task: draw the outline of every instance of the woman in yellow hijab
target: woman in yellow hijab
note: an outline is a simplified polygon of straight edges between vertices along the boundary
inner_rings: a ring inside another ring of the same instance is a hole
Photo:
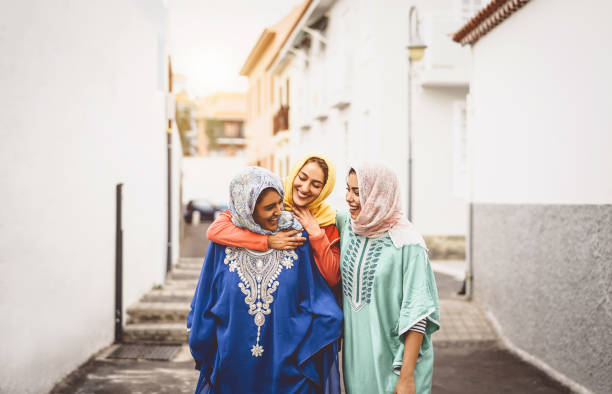
[[[336,173],[334,164],[324,156],[316,154],[307,156],[295,163],[289,175],[285,180],[284,185],[285,190],[284,201],[285,209],[293,212],[308,233],[315,261],[319,270],[330,287],[336,286],[340,278],[339,264],[340,260],[339,235],[335,222],[336,218],[335,212],[325,200],[332,193],[336,179]],[[263,251],[270,249],[294,249],[306,240],[302,237],[295,237],[296,231],[280,232],[274,235],[256,234],[239,228],[234,225],[227,210],[214,221],[208,229],[207,236],[210,241],[223,245],[241,247]]]
[[[321,155],[308,155],[295,163],[288,176],[284,181],[284,204],[286,210],[291,211],[295,209],[296,213],[302,209],[307,208],[316,220],[319,226],[324,227],[335,224],[336,218],[336,213],[326,201],[333,190],[336,180],[335,167],[330,160]]]

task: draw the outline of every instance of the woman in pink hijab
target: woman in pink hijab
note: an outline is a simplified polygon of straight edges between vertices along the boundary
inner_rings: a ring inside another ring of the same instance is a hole
[[[346,199],[349,206],[349,213],[337,213],[337,225],[341,235],[341,271],[343,287],[344,331],[344,377],[347,394],[393,393],[430,393],[433,368],[433,348],[430,335],[439,329],[439,308],[437,290],[424,241],[411,223],[407,221],[402,213],[398,179],[395,173],[386,166],[368,163],[351,169],[348,173]]]

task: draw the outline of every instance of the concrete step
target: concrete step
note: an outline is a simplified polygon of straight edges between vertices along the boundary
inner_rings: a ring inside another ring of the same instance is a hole
[[[155,322],[162,323],[181,323],[186,324],[186,320],[190,307],[188,302],[138,302],[127,309],[127,316],[128,314],[127,324],[138,323],[151,323]]]
[[[188,343],[188,332],[186,329],[186,323],[142,323],[138,324],[127,324],[124,329],[124,342],[139,342],[172,343]]]
[[[183,280],[183,279],[192,280],[197,280],[198,279],[200,275],[200,271],[198,270],[191,270],[181,269],[175,268],[175,269],[171,271],[168,275],[168,279]]]
[[[166,289],[190,289],[195,290],[198,281],[197,278],[195,280],[191,279],[176,279],[168,278],[164,284],[163,288]]]
[[[197,264],[201,265],[204,259],[204,257],[190,257],[188,258],[184,257],[180,257],[177,263],[180,264],[197,265]]]
[[[152,290],[145,294],[141,300],[141,302],[185,302],[189,303],[192,298],[194,293],[194,289],[189,288],[183,289],[164,288],[160,289]]]
[[[188,263],[177,263],[174,267],[173,269],[190,270],[200,272],[202,267],[203,261],[200,261],[200,262],[196,264]]]

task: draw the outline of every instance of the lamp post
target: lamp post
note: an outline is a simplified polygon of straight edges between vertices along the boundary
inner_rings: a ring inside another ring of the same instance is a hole
[[[412,85],[413,63],[422,59],[424,55],[426,47],[420,36],[419,22],[418,13],[416,7],[412,6],[409,12],[409,22],[408,26],[409,30],[408,51],[408,119],[407,127],[408,149],[408,180],[407,213],[408,220],[412,222],[413,170],[412,131]]]

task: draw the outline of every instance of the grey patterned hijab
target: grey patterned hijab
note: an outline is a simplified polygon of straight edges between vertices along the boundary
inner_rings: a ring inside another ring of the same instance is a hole
[[[251,166],[246,168],[234,177],[230,184],[230,193],[229,208],[232,218],[233,223],[238,227],[260,234],[274,234],[275,232],[265,230],[253,220],[253,214],[257,200],[262,191],[268,188],[274,188],[283,199],[283,185],[279,177],[268,170],[260,167]],[[277,231],[290,229],[301,230],[302,227],[299,221],[293,217],[291,213],[283,210],[279,219],[279,225]]]

